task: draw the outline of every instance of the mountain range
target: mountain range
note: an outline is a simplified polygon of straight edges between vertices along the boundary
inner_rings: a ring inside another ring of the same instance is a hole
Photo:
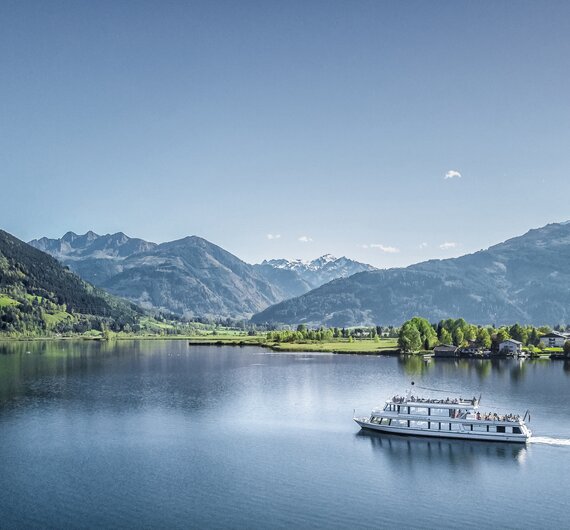
[[[538,324],[567,323],[570,319],[570,222],[547,225],[475,253],[456,258],[428,261],[407,267],[363,272],[345,278],[332,281],[303,295],[272,306],[254,316],[252,320],[256,323],[269,323],[343,326],[376,324],[397,325],[418,314],[432,321],[462,317],[470,322],[482,324],[504,324],[516,322]]]
[[[166,310],[190,317],[214,317],[251,318],[254,323],[346,326],[380,324],[397,325],[417,314],[434,321],[462,317],[473,323],[497,325],[514,322],[538,324],[567,323],[570,319],[570,223],[553,223],[472,254],[443,260],[431,260],[406,267],[380,270],[352,260],[326,255],[312,261],[275,259],[252,265],[204,239],[194,236],[160,244],[129,237],[122,233],[101,235],[90,232],[80,235],[69,232],[59,239],[43,238],[29,242],[32,246],[49,253],[87,281],[147,308]]]
[[[127,236],[123,233],[100,235],[90,231],[82,235],[69,232],[59,239],[40,238],[29,242],[31,246],[50,254],[87,281],[112,293],[132,301],[145,308],[165,310],[188,317],[219,317],[246,318],[280,301],[301,295],[333,279],[348,276],[357,272],[375,270],[372,266],[353,261],[345,257],[336,258],[328,254],[312,261],[272,260],[253,265],[246,263],[220,247],[200,237],[191,236],[175,241],[158,244]]]

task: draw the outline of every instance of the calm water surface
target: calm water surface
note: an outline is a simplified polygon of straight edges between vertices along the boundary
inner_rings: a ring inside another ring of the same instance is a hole
[[[276,354],[255,348],[189,347],[184,341],[107,343],[0,343],[0,528],[157,528],[346,528],[352,526],[367,528],[455,528],[460,527],[569,528],[566,508],[570,485],[570,367],[562,362],[531,361],[441,361],[428,364],[416,359],[342,355]],[[430,440],[361,433],[351,419],[354,407],[363,414],[392,394],[404,392],[412,379],[417,385],[462,392],[464,396],[483,395],[481,408],[496,406],[515,412],[533,411],[530,426],[539,438],[526,447],[480,442]]]

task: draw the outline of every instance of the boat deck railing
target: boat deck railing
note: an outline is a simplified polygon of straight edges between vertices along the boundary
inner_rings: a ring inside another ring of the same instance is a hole
[[[521,419],[520,415],[514,414],[509,414],[501,415],[494,413],[479,413],[475,414],[470,414],[466,416],[466,419],[477,421],[489,421],[510,422],[519,423]]]
[[[454,404],[461,405],[472,406],[476,405],[478,401],[475,397],[471,399],[457,398],[451,398],[447,397],[446,399],[424,398],[417,397],[413,396],[405,397],[396,395],[392,397],[393,398],[387,402],[401,404],[417,403],[424,404],[439,404],[450,405]]]
[[[423,414],[419,414],[397,413],[380,409],[372,410],[372,416],[382,416],[394,418],[420,420],[437,422],[440,421],[460,421],[481,422],[502,422],[521,423],[521,416],[517,414],[499,414],[491,412],[485,413],[479,412],[475,413],[463,412],[456,410],[454,414],[450,416],[427,416]]]

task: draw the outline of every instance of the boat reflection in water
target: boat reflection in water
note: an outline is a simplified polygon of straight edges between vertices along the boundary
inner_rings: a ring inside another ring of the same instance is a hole
[[[372,431],[362,430],[354,435],[360,441],[370,443],[373,449],[389,456],[389,460],[397,466],[407,465],[411,466],[426,463],[441,463],[442,458],[453,465],[466,467],[479,466],[484,462],[492,462],[494,466],[500,463],[506,465],[520,465],[524,463],[529,450],[525,444],[507,444],[500,442],[424,438],[420,437],[411,437],[394,434],[381,433]]]

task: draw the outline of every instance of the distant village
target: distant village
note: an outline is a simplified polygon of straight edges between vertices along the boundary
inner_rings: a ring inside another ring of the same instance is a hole
[[[498,344],[498,351],[494,352],[490,350],[482,348],[476,341],[468,341],[467,345],[459,347],[451,344],[443,344],[434,347],[433,352],[434,356],[439,358],[466,357],[476,356],[485,357],[524,357],[528,355],[523,348],[523,343],[509,337]],[[568,340],[570,342],[570,333],[566,332],[552,331],[543,335],[539,339],[539,347],[544,350],[549,349],[562,349]],[[564,352],[553,352],[550,356],[564,356]]]

